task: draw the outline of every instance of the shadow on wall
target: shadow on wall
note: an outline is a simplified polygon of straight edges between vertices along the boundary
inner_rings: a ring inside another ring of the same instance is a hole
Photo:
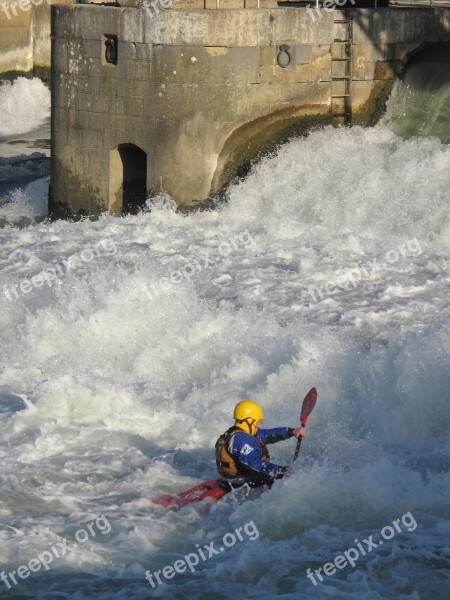
[[[147,154],[140,148],[132,144],[122,144],[110,152],[109,200],[109,205],[108,209],[111,214],[137,214],[144,205],[147,197]]]

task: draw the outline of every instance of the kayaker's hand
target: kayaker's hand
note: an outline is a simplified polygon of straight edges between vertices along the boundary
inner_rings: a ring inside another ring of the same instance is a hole
[[[287,466],[280,466],[278,470],[277,474],[275,477],[275,479],[282,479],[287,473],[289,469],[289,467]]]
[[[293,431],[295,437],[306,437],[306,430],[303,426],[299,428],[298,428]]]

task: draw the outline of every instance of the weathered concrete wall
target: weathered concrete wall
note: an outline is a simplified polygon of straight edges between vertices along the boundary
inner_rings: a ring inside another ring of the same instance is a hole
[[[322,115],[327,119],[330,89],[329,70],[332,21],[313,25],[303,10],[165,11],[152,19],[143,10],[88,6],[54,7],[53,16],[53,122],[54,126],[52,183],[53,201],[67,203],[72,213],[84,207],[91,213],[108,208],[110,151],[123,143],[134,144],[145,151],[148,157],[148,190],[167,190],[180,204],[190,205],[203,200],[226,180],[219,174],[228,157],[221,155],[222,147],[234,131],[250,122],[267,116],[272,138],[294,120]],[[116,67],[102,64],[102,37],[105,33],[117,35],[119,42],[119,60]],[[294,61],[290,70],[276,66],[278,46],[283,43],[291,43]],[[257,149],[260,144],[251,140],[261,131],[261,127],[243,137]],[[243,154],[241,149],[234,147],[228,152]]]
[[[35,72],[47,78],[50,71],[50,19],[51,3],[66,4],[74,0],[33,0],[33,5],[30,1],[22,0],[21,6],[17,0],[0,0],[0,76],[11,74]]]
[[[52,14],[53,49],[52,88],[53,115],[51,208],[61,215],[66,208],[72,214],[86,211],[93,215],[104,210],[121,211],[117,201],[117,149],[120,144],[132,144],[147,153],[147,187],[149,191],[166,190],[183,206],[192,206],[218,191],[247,163],[275,141],[305,130],[314,124],[331,122],[332,58],[336,52],[336,16],[343,13],[323,11],[314,22],[304,9],[220,10],[165,10],[154,15],[140,9],[84,5],[54,7]],[[352,109],[357,122],[370,122],[378,111],[397,74],[409,56],[426,43],[450,39],[449,10],[380,10],[351,10],[353,20]],[[116,35],[119,41],[118,65],[104,64],[104,34]],[[291,61],[285,69],[276,60],[282,45],[288,45]]]

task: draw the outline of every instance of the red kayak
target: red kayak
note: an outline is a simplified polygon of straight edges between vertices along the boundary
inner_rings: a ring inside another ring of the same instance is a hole
[[[163,506],[167,508],[178,509],[188,504],[199,502],[207,498],[213,498],[216,502],[230,491],[229,487],[223,484],[221,478],[200,484],[188,490],[175,495],[166,495],[152,499],[153,503]]]
[[[231,491],[229,485],[221,479],[217,479],[202,483],[188,490],[175,495],[164,495],[156,498],[152,498],[153,503],[163,506],[167,508],[177,510],[188,504],[200,502],[207,498],[212,498],[215,502]],[[309,416],[315,406],[317,398],[317,391],[314,386],[304,398],[302,405],[300,417],[301,425],[305,427]],[[297,460],[300,449],[302,438],[298,438],[294,461]],[[249,488],[247,483],[243,487]]]

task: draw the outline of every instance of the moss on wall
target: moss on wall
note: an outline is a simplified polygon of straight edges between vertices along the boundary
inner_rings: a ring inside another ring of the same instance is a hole
[[[318,106],[297,106],[293,105],[276,112],[263,116],[236,129],[226,140],[219,155],[216,171],[213,179],[211,193],[219,192],[232,181],[238,177],[245,176],[253,163],[259,160],[265,155],[275,150],[278,146],[299,135],[304,135],[316,127],[332,124],[333,120],[331,113],[318,113]]]
[[[395,82],[395,79],[390,79],[386,80],[372,81],[372,91],[367,101],[362,105],[356,109],[353,110],[352,117],[352,125],[360,125],[369,127],[375,125],[384,113],[386,109],[386,104],[388,100]]]

